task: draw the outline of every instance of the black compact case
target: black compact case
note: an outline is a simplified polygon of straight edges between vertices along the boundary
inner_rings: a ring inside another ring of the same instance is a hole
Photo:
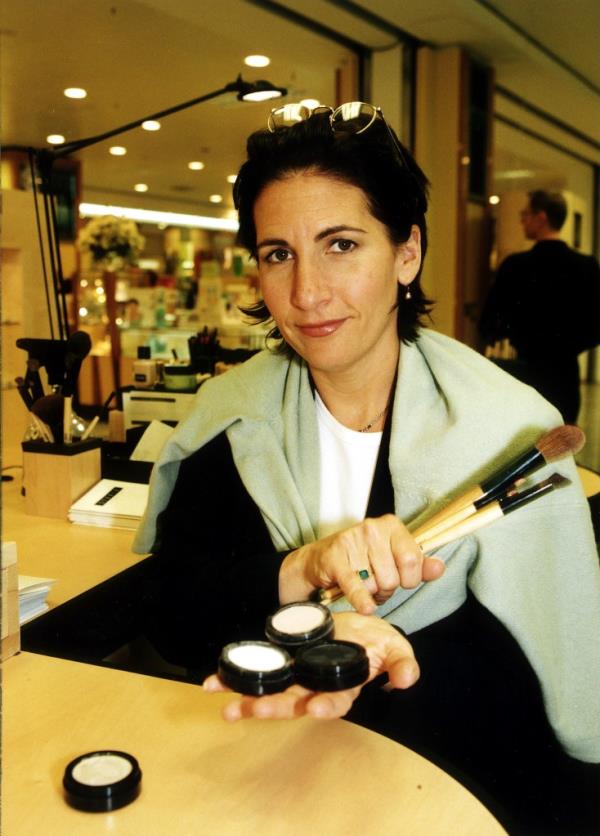
[[[120,808],[132,802],[140,793],[142,772],[136,759],[127,753],[119,751],[103,750],[84,754],[71,761],[66,767],[63,779],[63,784],[66,799],[70,806],[88,812],[109,812]],[[127,773],[119,778],[110,779],[110,768],[104,776],[102,761],[111,759],[121,762],[119,767],[128,769]],[[86,780],[79,773],[86,762],[97,762],[96,770],[98,774]]]
[[[332,638],[334,631],[334,623],[330,611],[322,605],[314,602],[305,601],[285,605],[267,619],[265,629],[265,634],[268,639],[275,644],[286,649],[293,657],[301,647],[307,647]]]
[[[218,665],[218,674],[221,681],[235,692],[255,696],[260,696],[282,691],[293,684],[292,659],[284,649],[265,642],[253,641],[243,641],[226,645],[222,650]],[[270,658],[276,663],[274,665],[260,666],[263,659],[259,657]],[[252,658],[256,654],[258,659]]]
[[[329,640],[307,647],[299,649],[295,656],[294,674],[296,683],[313,691],[338,691],[355,687],[365,682],[369,675],[369,661],[365,649],[357,643],[340,640]]]

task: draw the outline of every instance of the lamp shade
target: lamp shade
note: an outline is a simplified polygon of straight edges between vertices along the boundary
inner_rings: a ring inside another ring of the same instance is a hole
[[[237,99],[247,101],[263,101],[280,97],[287,94],[287,89],[277,87],[269,82],[264,80],[259,80],[252,83],[253,89],[246,91],[240,91]]]

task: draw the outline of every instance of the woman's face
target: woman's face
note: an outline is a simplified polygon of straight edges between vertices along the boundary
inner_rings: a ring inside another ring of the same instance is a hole
[[[420,239],[418,227],[414,226],[407,242],[397,245],[391,244],[386,227],[371,214],[365,195],[360,188],[324,175],[304,172],[271,183],[261,192],[254,206],[260,286],[263,298],[284,339],[316,371],[328,373],[375,370],[383,360],[397,355],[399,344],[396,322],[397,282],[408,285],[420,267]]]

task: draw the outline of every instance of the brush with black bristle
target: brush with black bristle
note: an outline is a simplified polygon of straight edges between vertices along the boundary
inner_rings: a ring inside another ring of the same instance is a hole
[[[465,494],[450,503],[412,532],[418,542],[435,534],[471,516],[486,505],[507,493],[526,476],[531,474],[543,466],[580,452],[585,443],[585,434],[579,427],[572,425],[562,425],[544,434],[534,446],[502,468],[486,480],[468,490]]]

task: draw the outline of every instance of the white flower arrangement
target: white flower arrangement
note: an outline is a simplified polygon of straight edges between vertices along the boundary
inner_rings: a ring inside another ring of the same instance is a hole
[[[125,264],[131,264],[136,260],[144,246],[146,240],[140,234],[134,221],[108,215],[91,219],[79,234],[77,243],[81,251],[90,253],[95,264],[103,266],[110,270],[122,269]]]

